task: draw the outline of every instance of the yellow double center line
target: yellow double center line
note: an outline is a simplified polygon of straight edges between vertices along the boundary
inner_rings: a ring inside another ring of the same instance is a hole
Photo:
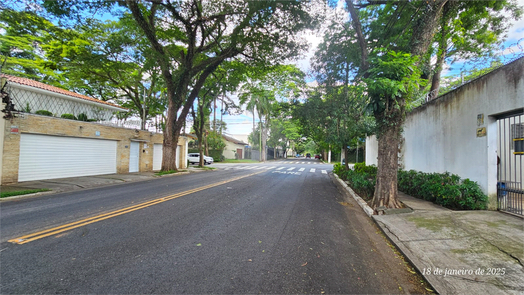
[[[230,179],[226,181],[219,182],[182,192],[168,196],[138,204],[133,206],[88,218],[56,227],[26,235],[16,238],[8,240],[8,242],[19,244],[23,244],[67,231],[90,224],[107,219],[128,213],[154,205],[181,197],[187,195],[221,185],[244,178],[249,177],[264,172],[264,171],[254,173]]]

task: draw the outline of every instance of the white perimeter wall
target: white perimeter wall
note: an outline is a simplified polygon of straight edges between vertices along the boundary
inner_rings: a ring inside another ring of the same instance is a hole
[[[365,160],[366,165],[377,165],[378,149],[378,143],[377,139],[375,135],[370,136],[366,137]]]
[[[458,175],[462,178],[468,178],[479,183],[483,190],[490,198],[490,209],[496,209],[497,157],[497,144],[498,140],[496,116],[508,112],[524,107],[524,57],[516,61],[490,73],[428,103],[416,109],[407,115],[403,128],[404,142],[402,146],[402,163],[405,170],[414,170],[426,172],[450,172]],[[368,138],[366,145],[366,163],[372,163],[376,156],[377,143]],[[477,137],[477,128],[485,127],[487,132],[486,136]],[[484,116],[484,123],[479,123],[477,119],[479,114]]]

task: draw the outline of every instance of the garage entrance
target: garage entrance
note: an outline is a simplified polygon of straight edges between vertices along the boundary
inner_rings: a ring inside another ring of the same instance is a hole
[[[107,174],[112,174],[117,172],[116,166],[117,142],[113,140],[44,135],[23,133],[20,137],[20,149],[18,179],[19,182],[25,181],[83,176]]]
[[[499,210],[521,215],[524,215],[524,195],[523,180],[524,176],[523,171],[524,147],[524,115],[521,110],[518,114],[510,114],[503,116],[497,118],[498,135],[498,179],[497,186],[498,208]]]

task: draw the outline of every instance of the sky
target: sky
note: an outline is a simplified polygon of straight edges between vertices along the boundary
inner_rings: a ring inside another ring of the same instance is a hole
[[[505,64],[517,56],[524,56],[524,16],[520,20],[515,21],[507,33],[507,37],[504,43],[504,50],[499,53],[504,56],[502,60]],[[226,133],[231,134],[249,134],[252,130],[252,124],[253,118],[250,113],[245,112],[241,115],[225,115],[223,118],[227,125]],[[318,32],[308,32],[304,35],[310,45],[309,49],[301,59],[291,62],[297,65],[300,69],[306,73],[310,73],[311,69],[310,64],[310,60],[318,46],[323,39]],[[466,72],[474,66],[471,62],[462,60],[450,65],[446,65],[442,73],[442,77],[447,76],[451,76],[459,78],[462,72]],[[315,84],[314,78],[310,77],[306,80],[310,84]],[[519,6],[524,7],[524,0],[518,0]],[[343,1],[339,0],[338,9],[342,9],[342,5]],[[258,118],[255,118],[256,122],[258,122]]]
[[[524,16],[520,20],[515,21],[507,33],[507,37],[504,43],[504,50],[499,53],[505,57],[502,60],[505,64],[517,56],[524,56]],[[227,126],[226,133],[233,135],[238,134],[248,135],[252,130],[253,115],[245,111],[239,115],[224,115],[222,119],[226,122]],[[307,31],[303,36],[309,43],[309,50],[296,60],[288,62],[296,65],[307,74],[311,73],[310,61],[322,39],[321,32]],[[463,60],[451,65],[445,65],[442,73],[442,77],[449,76],[459,78],[462,72],[466,72],[474,66],[471,61],[463,61]],[[338,0],[337,7],[335,12],[328,7],[320,7],[325,15],[332,18],[335,13],[340,17],[347,17],[347,13],[343,8],[345,0]],[[316,85],[313,75],[308,75],[306,81],[310,85]],[[27,6],[33,2],[30,0],[22,0]],[[524,7],[524,0],[518,0],[519,6]],[[229,94],[230,97],[237,101],[235,94]],[[219,120],[220,118],[220,105],[217,114]],[[102,19],[111,18],[110,14]],[[258,117],[254,120],[258,123]],[[186,132],[190,130],[188,125]],[[10,0],[16,2],[21,0]]]

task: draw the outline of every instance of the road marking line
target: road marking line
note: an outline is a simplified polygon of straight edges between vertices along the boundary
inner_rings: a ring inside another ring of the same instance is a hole
[[[267,167],[262,166],[254,168],[254,170],[266,169],[265,168]]]
[[[215,183],[201,187],[174,194],[172,195],[149,201],[121,209],[110,212],[87,218],[52,228],[8,240],[8,242],[19,244],[23,244],[67,231],[93,223],[114,217],[128,213],[154,205],[171,200],[197,192],[201,191],[244,178],[262,173],[262,171],[246,175]]]
[[[290,171],[296,169],[294,168],[296,167],[292,167],[286,170]]]
[[[286,167],[280,167],[275,170],[281,170],[285,168]]]
[[[323,173],[321,174],[327,174],[327,171],[325,170],[320,171]]]
[[[311,168],[310,171],[311,172],[315,172],[317,170],[315,168]]]
[[[268,170],[276,168],[275,166],[270,166],[265,168],[268,169]]]
[[[300,163],[305,164],[305,162],[302,162]]]
[[[305,168],[301,168],[297,171],[301,172],[305,170]]]

